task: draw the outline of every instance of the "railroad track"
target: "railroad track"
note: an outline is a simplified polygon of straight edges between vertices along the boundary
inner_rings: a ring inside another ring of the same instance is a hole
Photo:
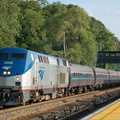
[[[78,109],[80,110],[85,109],[83,110],[88,109],[88,107],[93,105],[93,103],[98,104],[99,102],[103,102],[110,97],[111,98],[115,96],[116,93],[116,97],[120,92],[120,86],[119,88],[115,88],[106,90],[98,91],[91,92],[77,95],[66,97],[53,100],[41,102],[42,103],[37,103],[29,105],[16,107],[13,108],[0,110],[0,120],[34,120],[38,118],[39,119],[44,120],[45,116],[47,118],[53,117],[53,118],[57,117],[59,118],[61,113],[63,116],[65,113],[65,116],[70,114],[71,110],[74,112]],[[59,111],[60,114],[59,115],[57,114],[59,113],[54,111]],[[92,99],[92,103],[91,101]],[[80,108],[81,107],[83,108]]]

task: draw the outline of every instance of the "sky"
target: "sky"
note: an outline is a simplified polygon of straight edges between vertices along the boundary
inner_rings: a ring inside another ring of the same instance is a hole
[[[120,0],[47,0],[51,5],[54,2],[60,1],[62,4],[66,4],[66,5],[70,4],[77,5],[82,8],[87,12],[89,16],[91,16],[100,21],[104,24],[107,29],[115,35],[115,37],[117,37],[120,41]]]

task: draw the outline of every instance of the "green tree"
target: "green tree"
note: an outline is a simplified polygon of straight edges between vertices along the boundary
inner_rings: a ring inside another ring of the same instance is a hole
[[[65,48],[64,48],[66,51],[65,57],[70,61],[75,62],[73,63],[78,63],[83,62],[81,63],[86,64],[93,65],[93,61],[94,63],[96,59],[96,43],[92,34],[89,30],[88,32],[89,26],[90,18],[85,11],[77,6],[75,6],[69,5],[71,6],[66,6],[67,10],[67,11],[62,12],[58,12],[54,13],[51,17],[47,19],[47,23],[46,26],[49,38],[49,43],[50,43],[52,47],[51,54],[53,54],[52,51],[56,50],[58,55],[62,56],[63,46],[65,43]],[[89,60],[89,59],[85,61],[85,55],[90,56],[91,60]],[[95,54],[95,57],[92,57],[92,55],[94,56]],[[92,48],[92,50],[90,49]],[[92,47],[91,46],[92,44]],[[88,51],[90,52],[87,52]]]
[[[19,36],[16,40],[17,42],[17,46],[24,48],[29,49],[36,51],[38,51],[38,53],[41,49],[42,51],[42,47],[41,47],[45,39],[46,34],[43,28],[44,23],[44,19],[42,13],[42,9],[40,5],[37,1],[24,1],[19,5],[21,8],[21,9],[20,13],[19,18],[22,28],[20,32],[20,38]]]
[[[108,30],[106,28],[104,25],[105,24],[103,24],[99,21],[92,17],[91,16],[90,29],[90,30],[93,34],[95,38],[97,44],[98,50],[103,51],[110,51],[117,50],[116,44],[119,43],[117,41],[119,40],[115,38],[113,33],[112,33]]]
[[[0,48],[6,47],[10,46],[8,47],[16,46],[16,44],[15,37],[19,35],[20,24],[19,23],[18,17],[20,9],[18,6],[18,5],[20,1],[21,0],[0,0],[0,12],[1,10],[0,15],[0,41],[1,45],[0,43]]]
[[[52,6],[51,4],[50,4],[44,7],[43,9],[43,13],[46,18],[46,19],[51,17],[51,18],[56,14],[62,14],[66,12],[67,10],[67,6],[63,4],[62,4],[59,2],[53,2]]]
[[[114,35],[107,30],[101,30],[103,31],[99,31],[99,41],[97,41],[99,44],[99,49],[103,51],[112,51],[117,50],[116,46],[116,42],[115,41],[114,42],[112,38],[113,36]]]

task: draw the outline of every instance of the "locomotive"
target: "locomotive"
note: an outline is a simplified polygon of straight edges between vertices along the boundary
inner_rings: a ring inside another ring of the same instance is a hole
[[[105,88],[111,86],[119,85],[120,83],[120,72],[112,70],[108,70],[104,69],[91,67],[82,65],[69,63],[67,59],[59,57],[49,55],[35,52],[33,51],[20,48],[4,48],[0,49],[0,106],[10,106],[24,104],[27,102],[33,102],[52,99],[70,95],[70,94],[75,93],[91,91],[97,89]]]

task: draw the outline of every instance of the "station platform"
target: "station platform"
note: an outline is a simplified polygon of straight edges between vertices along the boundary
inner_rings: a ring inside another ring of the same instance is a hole
[[[99,110],[96,111],[90,115],[82,119],[83,120],[83,119],[86,120],[120,120],[120,99],[104,107]]]

